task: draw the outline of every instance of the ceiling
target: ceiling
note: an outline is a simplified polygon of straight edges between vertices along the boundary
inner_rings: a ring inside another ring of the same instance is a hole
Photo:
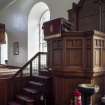
[[[12,1],[14,0],[0,0],[0,9],[1,9],[6,6],[6,5]]]

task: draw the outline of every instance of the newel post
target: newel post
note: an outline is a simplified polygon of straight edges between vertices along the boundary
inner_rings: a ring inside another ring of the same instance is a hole
[[[30,77],[32,77],[32,60],[30,63]]]

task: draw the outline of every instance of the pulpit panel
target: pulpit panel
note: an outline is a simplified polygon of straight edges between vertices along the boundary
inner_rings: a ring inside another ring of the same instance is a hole
[[[100,67],[101,65],[101,49],[97,48],[96,50],[95,48],[95,65],[96,67]]]
[[[62,50],[58,49],[57,50],[53,50],[53,66],[61,66],[63,61],[62,60]]]
[[[105,48],[103,48],[102,57],[102,63],[104,64],[102,64],[105,68]]]
[[[66,65],[71,66],[81,66],[82,64],[82,44],[83,44],[81,39],[71,39],[73,38],[65,40],[66,42],[65,41],[66,45]],[[76,59],[76,60],[75,61],[75,59]]]
[[[94,45],[94,58],[93,56],[94,62],[94,71],[103,71],[105,66],[105,41],[104,37],[100,37],[96,36],[95,38],[94,36],[94,43],[93,41]]]
[[[86,53],[85,51],[86,57],[86,67],[89,68],[92,66],[92,54],[91,53],[92,49],[91,42],[92,44],[91,39],[87,39],[85,40],[86,46]]]
[[[53,68],[53,69],[57,67],[59,67],[60,68],[63,64],[63,56],[62,58],[63,52],[63,40],[59,39],[52,39],[54,40],[49,40],[48,43],[48,59],[49,57],[48,62],[48,67]]]

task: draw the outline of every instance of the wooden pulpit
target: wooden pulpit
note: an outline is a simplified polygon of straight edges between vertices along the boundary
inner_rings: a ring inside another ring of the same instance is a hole
[[[58,33],[54,34],[47,34],[48,28],[44,27],[44,30],[46,34],[45,37],[47,36],[48,38],[47,40],[48,46],[48,66],[49,70],[51,70],[53,77],[54,95],[55,101],[55,105],[70,105],[70,104],[72,97],[72,92],[77,88],[79,84],[84,83],[90,83],[98,85],[100,87],[100,91],[92,97],[92,105],[96,105],[95,104],[100,102],[101,96],[104,95],[105,85],[104,83],[105,79],[105,34],[101,32],[93,30],[94,31],[74,31],[64,32],[60,33],[58,29]],[[60,35],[58,36],[60,37],[56,37],[56,34]],[[46,21],[46,23],[44,25],[48,23]],[[56,28],[56,27],[57,26],[53,27]],[[61,27],[57,28],[60,29],[60,28]],[[52,22],[51,20],[51,22],[50,25]],[[53,36],[51,37],[48,36]]]
[[[45,23],[43,27],[45,36],[46,41],[47,39],[48,47],[48,67],[51,71],[53,75],[54,96],[55,100],[55,105],[70,105],[72,97],[72,92],[77,88],[79,84],[84,83],[89,83],[98,85],[100,88],[99,92],[92,96],[92,99],[91,104],[93,105],[100,104],[101,100],[100,102],[102,96],[105,95],[105,44],[105,33],[102,32],[105,32],[105,1],[103,0],[80,0],[78,4],[73,3],[73,5],[72,9],[68,10],[68,16],[70,23],[71,21],[71,26],[70,24],[61,28],[62,24],[65,24],[65,21],[60,22],[62,21],[60,19],[56,19]],[[66,31],[62,31],[66,29],[68,30]],[[68,23],[67,20],[66,23]],[[84,102],[83,105],[85,105]]]

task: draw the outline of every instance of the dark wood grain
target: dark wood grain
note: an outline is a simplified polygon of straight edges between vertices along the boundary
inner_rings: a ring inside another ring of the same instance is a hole
[[[48,68],[52,70],[53,78],[54,93],[55,99],[55,105],[65,105],[65,104],[69,105],[72,98],[72,93],[78,86],[78,84],[83,83],[90,83],[95,84],[100,86],[101,91],[92,97],[92,105],[94,105],[99,102],[100,102],[101,96],[103,96],[105,88],[104,84],[105,70],[105,65],[104,56],[105,50],[104,52],[105,42],[105,38],[104,40],[105,34],[97,31],[82,31],[80,32],[72,32],[62,33],[61,37],[57,38],[48,39],[48,49],[49,47],[48,54]]]
[[[89,30],[96,30],[100,31],[105,32],[105,23],[104,25],[105,21],[105,17],[104,19],[105,15],[105,2],[102,0],[79,0],[81,1],[77,4],[73,3],[73,8],[69,10],[68,11],[68,17],[70,21],[71,21],[73,25],[73,29],[76,30],[80,30],[84,31]]]

